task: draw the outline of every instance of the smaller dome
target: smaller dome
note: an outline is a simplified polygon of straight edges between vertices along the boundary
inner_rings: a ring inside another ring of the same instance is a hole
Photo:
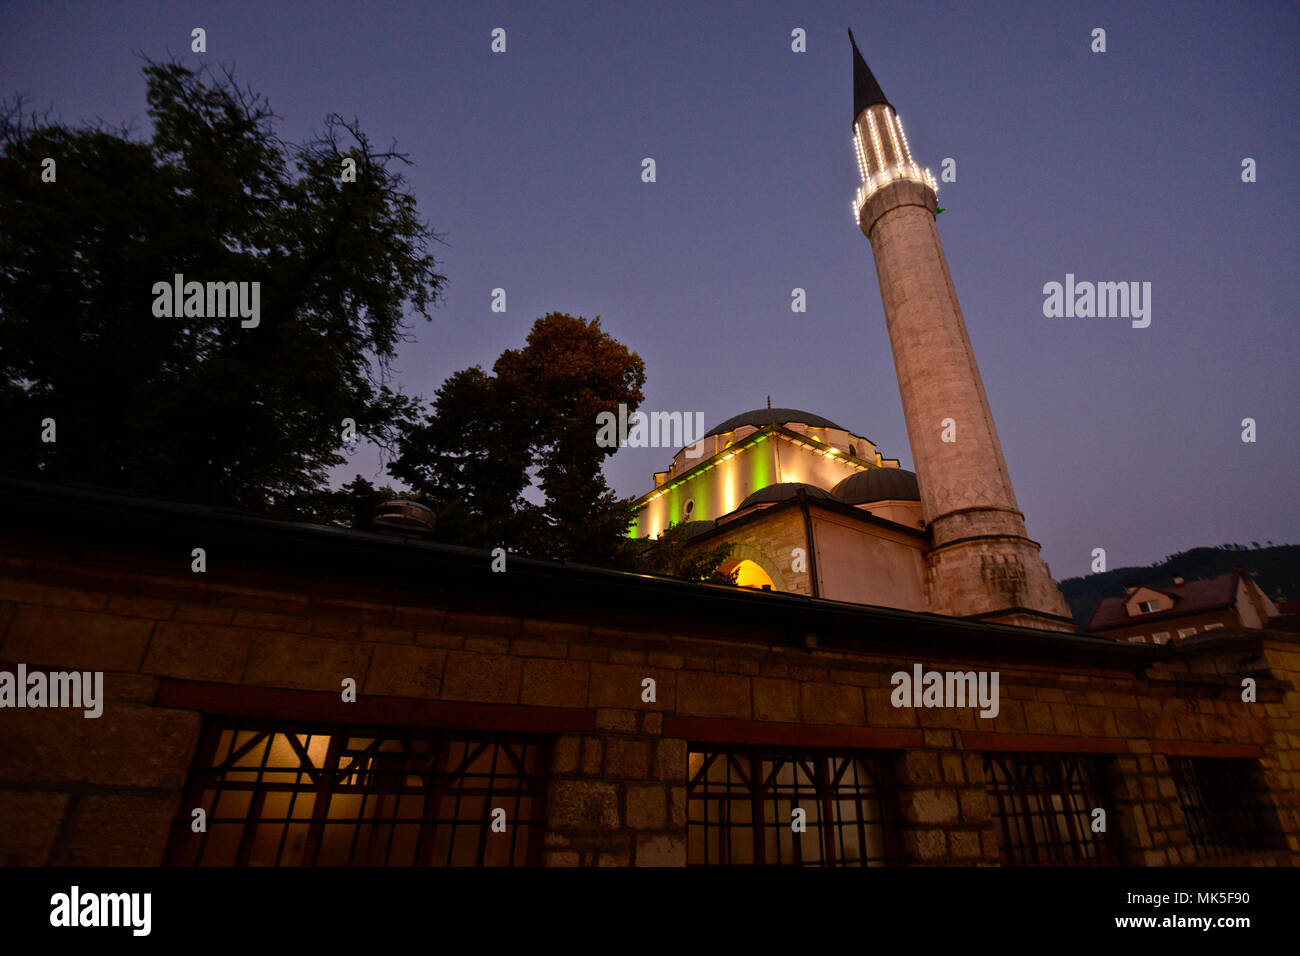
[[[857,505],[886,500],[897,500],[920,501],[919,487],[915,473],[899,468],[874,468],[859,472],[842,480],[831,490],[834,497],[846,504]]]
[[[740,504],[737,510],[741,510],[745,508],[758,503],[783,501],[793,497],[801,490],[805,491],[809,497],[831,500],[836,500],[832,494],[811,484],[795,482],[771,484],[751,494]]]
[[[686,540],[688,540],[713,530],[716,526],[715,520],[694,520],[683,522],[679,525]]]

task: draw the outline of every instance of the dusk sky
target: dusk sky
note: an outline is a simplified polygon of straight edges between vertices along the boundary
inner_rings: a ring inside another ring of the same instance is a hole
[[[69,122],[148,123],[139,55],[234,66],[239,80],[270,98],[284,139],[303,141],[331,111],[356,118],[377,146],[394,140],[415,164],[405,171],[424,217],[447,244],[433,249],[449,285],[432,323],[417,320],[394,368],[404,391],[429,396],[449,374],[521,345],[534,319],[552,310],[591,317],[646,361],[645,410],[703,412],[706,427],[764,403],[813,411],[873,440],[884,455],[912,463],[871,250],[849,208],[859,181],[852,143],[852,71],[847,26],[903,121],[916,159],[939,176],[945,158],[955,159],[957,182],[939,182],[939,229],[1027,527],[1058,579],[1088,572],[1092,548],[1105,547],[1110,567],[1154,562],[1175,551],[1228,541],[1299,542],[1300,344],[1297,315],[1300,6],[1294,3],[543,3],[261,3],[5,3],[0,9],[0,89]],[[1137,329],[1125,318],[1045,318],[1043,285],[1075,280],[1151,282],[1151,326]],[[606,471],[622,495],[646,492],[673,449],[622,449]],[[338,476],[383,477],[374,453],[362,452]],[[207,55],[189,53],[192,28],[207,30]],[[642,158],[655,158],[657,182],[641,182]],[[506,29],[506,53],[489,50],[494,27]],[[508,312],[490,311],[495,287],[506,289]],[[793,288],[806,289],[807,312],[791,312]],[[807,53],[791,52],[793,29],[807,31]],[[1106,29],[1106,53],[1090,52],[1095,27]],[[1258,441],[1242,442],[1242,419],[1256,420]],[[1241,181],[1245,157],[1257,162],[1257,183]]]

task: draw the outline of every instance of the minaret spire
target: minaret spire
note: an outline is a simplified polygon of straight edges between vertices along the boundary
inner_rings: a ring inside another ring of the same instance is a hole
[[[1028,538],[936,225],[937,185],[932,174],[914,161],[901,123],[854,44],[854,144],[862,183],[853,202],[854,216],[872,247],[922,504],[932,543],[926,555],[927,599],[931,610],[954,616],[1059,631],[1074,630],[1067,605],[1035,543]]]
[[[878,104],[890,105],[879,84],[859,51],[851,29],[848,30],[853,52],[854,66],[854,118],[855,123],[862,110]]]

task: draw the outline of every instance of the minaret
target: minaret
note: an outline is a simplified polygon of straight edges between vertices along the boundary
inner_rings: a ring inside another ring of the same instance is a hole
[[[854,202],[855,217],[872,246],[925,518],[934,538],[927,569],[929,600],[935,612],[1052,630],[1074,630],[1068,608],[1036,544],[1027,537],[936,226],[937,186],[933,175],[914,161],[901,122],[860,54],[850,31],[854,62],[854,139],[862,183]]]

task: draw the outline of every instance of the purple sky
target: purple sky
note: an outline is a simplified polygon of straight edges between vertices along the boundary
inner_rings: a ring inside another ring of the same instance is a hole
[[[330,111],[358,117],[377,145],[395,139],[416,165],[407,172],[424,215],[449,244],[436,252],[450,285],[432,324],[419,322],[396,367],[405,391],[430,395],[448,374],[520,345],[533,319],[551,310],[591,316],[647,362],[646,409],[703,411],[708,426],[764,402],[814,411],[873,439],[885,455],[911,460],[869,243],[854,224],[849,205],[858,182],[851,139],[851,64],[846,25],[904,121],[915,157],[938,175],[945,156],[957,160],[957,182],[940,184],[941,234],[1021,506],[1058,579],[1086,572],[1093,547],[1106,547],[1110,567],[1150,563],[1173,551],[1226,541],[1300,541],[1296,487],[1300,343],[1296,311],[1299,6],[1293,3],[909,3],[417,3],[5,4],[0,42],[0,93],[23,91],[67,121],[133,119],[146,132],[144,86],[135,53],[229,64],[282,115],[281,135],[299,141]],[[1042,286],[1070,271],[1080,280],[1152,282],[1152,325],[1136,330],[1124,319],[1045,319]],[[672,450],[622,450],[606,470],[620,494],[645,492]],[[376,457],[363,451],[342,474],[377,472]],[[188,53],[194,26],[207,29],[207,57]],[[1089,52],[1092,28],[1106,28],[1108,53]],[[1242,157],[1258,161],[1258,183],[1240,182]],[[507,289],[508,313],[490,312],[492,288]],[[791,313],[791,288],[807,289],[808,312]],[[507,29],[507,53],[492,55],[489,32]],[[1258,443],[1240,441],[1242,418],[1258,421]],[[807,54],[790,52],[793,28],[807,30]],[[640,161],[655,158],[658,182],[640,182]]]

